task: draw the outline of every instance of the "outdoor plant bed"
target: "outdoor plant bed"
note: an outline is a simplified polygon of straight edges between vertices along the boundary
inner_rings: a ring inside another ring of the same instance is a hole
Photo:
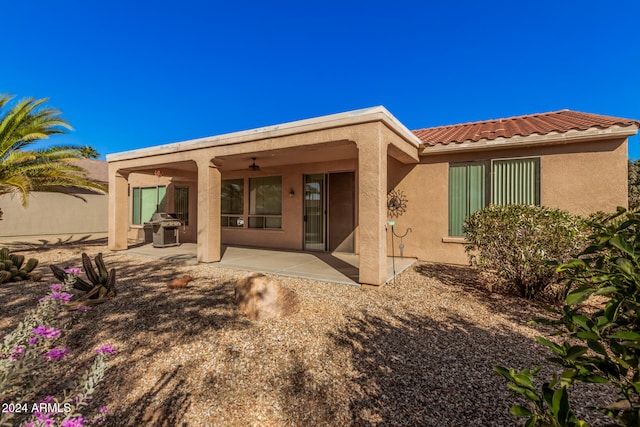
[[[75,266],[82,251],[93,257],[103,251],[105,264],[118,270],[118,296],[93,308],[64,335],[70,355],[61,371],[62,384],[89,364],[91,350],[106,342],[119,350],[110,360],[103,384],[98,388],[90,405],[109,407],[104,426],[144,425],[162,421],[170,425],[411,425],[458,425],[509,426],[516,422],[507,411],[516,401],[492,369],[493,365],[524,367],[545,364],[543,347],[535,343],[534,336],[546,333],[543,326],[528,325],[528,320],[546,314],[540,304],[474,289],[469,275],[460,283],[454,273],[446,276],[423,263],[403,273],[394,281],[373,292],[350,286],[285,277],[277,278],[300,297],[301,311],[276,321],[252,322],[234,306],[234,282],[249,272],[221,269],[212,264],[189,265],[173,264],[109,251],[104,247],[77,246],[37,251],[41,265]],[[54,278],[45,269],[42,283],[26,283],[24,287],[0,287],[0,336],[11,330]],[[178,293],[166,288],[167,282],[188,273],[194,280]],[[577,397],[593,404],[599,397],[586,389]]]

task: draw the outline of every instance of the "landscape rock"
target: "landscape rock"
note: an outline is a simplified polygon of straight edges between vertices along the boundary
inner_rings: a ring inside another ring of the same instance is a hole
[[[167,288],[172,289],[182,289],[186,288],[188,283],[194,279],[189,275],[184,275],[184,276],[180,278],[174,279],[170,282],[167,284]]]
[[[279,282],[261,273],[251,273],[250,275],[238,280],[235,287],[235,299],[239,309],[247,315],[252,320],[265,320],[278,318],[298,312],[300,308],[299,298],[294,291],[284,286]]]

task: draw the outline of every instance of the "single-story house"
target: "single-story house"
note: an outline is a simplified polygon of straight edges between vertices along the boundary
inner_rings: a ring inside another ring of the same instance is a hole
[[[360,284],[381,285],[386,281],[386,257],[400,248],[392,248],[390,219],[398,235],[413,230],[402,240],[404,256],[442,263],[467,263],[461,224],[468,214],[490,203],[531,203],[564,209],[580,215],[627,205],[627,138],[637,133],[640,121],[567,110],[411,131],[383,107],[375,107],[261,128],[107,155],[109,170],[109,249],[126,250],[129,240],[143,239],[142,227],[155,209],[175,212],[186,224],[180,228],[180,241],[196,243],[199,262],[219,262],[222,243],[304,251],[346,251],[360,255]]]
[[[10,242],[21,241],[29,241],[34,239],[54,241],[58,239],[62,240],[92,238],[103,238],[107,235],[108,219],[108,195],[77,188],[71,190],[69,195],[56,192],[34,191],[29,194],[27,207],[22,206],[20,197],[12,195],[0,195],[0,208],[4,212],[0,223],[0,241]],[[104,160],[80,159],[76,163],[87,171],[87,177],[102,183],[108,183],[108,166]]]

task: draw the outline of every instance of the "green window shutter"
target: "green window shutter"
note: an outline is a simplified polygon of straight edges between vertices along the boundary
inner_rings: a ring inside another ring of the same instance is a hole
[[[517,204],[532,204],[536,205],[540,204],[540,181],[539,177],[540,163],[540,158],[498,160],[493,162],[493,183],[492,187],[493,193],[493,203],[498,205]]]
[[[156,187],[149,188],[141,188],[141,223],[150,221],[152,214],[156,212],[157,204],[157,196],[158,192]]]
[[[160,212],[166,212],[166,193],[167,189],[166,186],[161,186],[157,187],[157,211]]]
[[[133,193],[132,224],[139,225],[149,221],[154,212],[166,212],[166,186],[159,186],[157,187],[145,187],[147,188],[137,187],[133,188]]]
[[[468,197],[467,188],[467,169],[466,165],[451,165],[449,169],[449,236],[463,236],[462,224],[466,215],[466,201]]]
[[[463,227],[463,223],[466,217],[472,213],[485,207],[487,203],[487,195],[486,174],[487,168],[485,163],[473,163],[469,164],[450,165],[449,172],[449,236],[464,236]]]
[[[141,218],[141,188],[133,188],[133,192],[132,196],[133,200],[132,217],[132,224],[138,225],[142,225]]]
[[[469,170],[468,187],[468,209],[465,217],[483,208],[487,205],[487,187],[486,178],[487,168],[485,163],[467,165]]]

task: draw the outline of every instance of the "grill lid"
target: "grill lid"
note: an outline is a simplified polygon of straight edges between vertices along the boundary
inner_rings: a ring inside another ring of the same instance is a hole
[[[159,225],[163,227],[178,227],[182,225],[182,221],[178,218],[176,214],[172,213],[161,212],[157,212],[152,214],[151,220],[148,222],[151,224]]]

